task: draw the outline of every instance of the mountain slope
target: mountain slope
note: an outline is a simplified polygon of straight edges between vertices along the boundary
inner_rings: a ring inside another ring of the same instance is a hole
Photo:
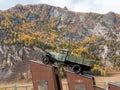
[[[57,51],[62,48],[66,48],[71,50],[73,55],[82,58],[87,58],[92,59],[98,61],[100,65],[104,67],[111,68],[113,67],[118,69],[120,65],[120,15],[113,12],[110,12],[106,14],[88,13],[78,13],[67,10],[66,9],[52,6],[43,4],[33,5],[26,5],[24,6],[19,4],[5,11],[0,11],[0,61],[2,66],[5,62],[9,68],[9,61],[14,61],[10,64],[12,64],[18,60],[20,62],[18,63],[23,62],[27,60],[34,59],[32,60],[37,60],[41,57],[36,57],[42,54],[39,52],[35,53],[37,52],[35,51],[40,49],[40,48],[44,50],[48,49],[53,51]],[[24,52],[24,49],[25,48],[27,48],[27,51],[25,50],[29,55],[28,56],[24,54],[20,55],[19,56],[20,52]],[[33,47],[34,47],[38,48],[32,51]],[[12,69],[6,69],[11,72]],[[17,63],[16,66],[14,67],[17,67]],[[31,52],[34,51],[33,53]]]

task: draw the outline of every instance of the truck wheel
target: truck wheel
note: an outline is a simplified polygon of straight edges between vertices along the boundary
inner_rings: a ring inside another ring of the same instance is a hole
[[[72,67],[72,71],[74,71],[76,73],[80,73],[81,72],[81,68],[80,65],[75,65]]]
[[[45,56],[45,58],[44,56],[42,62],[45,64],[49,64],[50,62],[49,57]]]

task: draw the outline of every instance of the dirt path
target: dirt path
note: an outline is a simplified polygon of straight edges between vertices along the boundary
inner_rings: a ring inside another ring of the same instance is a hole
[[[109,75],[105,77],[97,76],[95,77],[95,81],[98,82],[107,82],[105,83],[110,82],[120,82],[120,72],[112,72],[107,74]]]

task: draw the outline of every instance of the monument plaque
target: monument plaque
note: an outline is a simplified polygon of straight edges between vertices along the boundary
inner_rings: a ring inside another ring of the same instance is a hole
[[[48,81],[44,80],[40,80],[39,82],[38,80],[38,90],[48,90]]]
[[[59,71],[57,67],[48,65],[45,65],[39,62],[34,61],[30,61],[30,65],[32,77],[32,79],[34,90],[63,90],[62,87],[61,80],[59,76]]]
[[[75,85],[75,90],[86,90],[86,88],[84,84],[82,85],[83,84],[79,85]]]

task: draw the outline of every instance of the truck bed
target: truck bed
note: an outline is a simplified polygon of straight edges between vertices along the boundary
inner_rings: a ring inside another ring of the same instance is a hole
[[[72,67],[74,65],[80,65],[82,70],[84,71],[88,71],[92,69],[92,67],[85,65],[79,63],[73,62],[67,60],[63,63],[66,65],[68,65]]]

